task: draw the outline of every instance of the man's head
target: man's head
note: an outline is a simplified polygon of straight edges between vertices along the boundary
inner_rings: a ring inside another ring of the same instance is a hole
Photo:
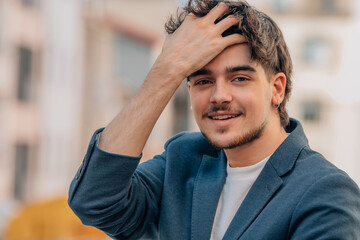
[[[281,31],[274,21],[270,17],[254,8],[244,1],[223,1],[229,6],[229,12],[225,15],[216,21],[220,21],[228,15],[235,15],[239,20],[239,26],[233,26],[223,33],[223,37],[235,33],[239,33],[247,39],[248,44],[252,61],[258,62],[264,69],[269,79],[275,74],[281,72],[285,74],[286,78],[286,84],[284,97],[278,109],[281,124],[284,128],[288,124],[289,118],[286,109],[286,104],[290,96],[292,85],[291,74],[292,76],[292,63],[289,52]],[[171,17],[165,26],[167,32],[170,34],[174,33],[184,20],[187,14],[192,13],[196,16],[200,17],[204,16],[221,1],[190,0],[188,4],[176,17]]]

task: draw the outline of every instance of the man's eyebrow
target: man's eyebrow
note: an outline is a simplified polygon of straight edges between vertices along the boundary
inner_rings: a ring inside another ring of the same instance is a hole
[[[201,75],[211,75],[212,73],[210,70],[206,69],[199,69],[201,70],[196,71],[190,75],[189,76],[188,78],[195,77]]]
[[[248,65],[243,65],[245,66],[240,66],[230,67],[226,68],[226,72],[229,73],[231,73],[241,71],[247,71],[256,72],[255,68],[252,67]]]
[[[227,67],[226,69],[226,73],[231,73],[241,71],[247,71],[256,72],[255,68],[252,67],[248,65],[242,65],[244,66]],[[213,72],[207,69],[201,69],[197,71],[196,71],[190,75],[189,75],[188,79],[192,78],[193,77],[204,75],[211,75],[212,73]]]

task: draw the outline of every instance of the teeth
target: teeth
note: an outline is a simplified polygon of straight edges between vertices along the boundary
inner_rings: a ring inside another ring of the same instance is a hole
[[[231,118],[236,117],[236,115],[222,115],[220,116],[215,116],[211,117],[212,119],[217,120],[223,120]]]

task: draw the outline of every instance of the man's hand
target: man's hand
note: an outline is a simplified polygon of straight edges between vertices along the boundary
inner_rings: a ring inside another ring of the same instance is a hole
[[[164,44],[162,52],[159,58],[164,59],[168,64],[167,69],[176,69],[178,74],[184,79],[192,73],[198,70],[207,64],[227,47],[236,44],[241,43],[247,40],[239,34],[233,34],[222,38],[222,33],[232,26],[237,25],[239,22],[235,16],[230,15],[216,24],[215,21],[222,16],[229,10],[226,4],[221,2],[215,7],[205,16],[200,18],[195,16],[194,14],[189,14],[181,25],[173,34],[168,36]]]

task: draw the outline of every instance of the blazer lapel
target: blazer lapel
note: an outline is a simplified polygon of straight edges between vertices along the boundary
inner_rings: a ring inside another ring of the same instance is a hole
[[[261,211],[269,201],[276,192],[278,188],[282,185],[282,179],[278,175],[274,168],[271,165],[267,164],[264,169],[255,182],[241,205],[236,214],[224,236],[223,240],[229,240],[238,239],[244,232]]]
[[[191,228],[191,239],[196,240],[206,239],[206,240],[210,239],[213,222],[221,192],[226,178],[226,159],[222,150],[220,153],[220,157],[214,157],[206,155],[203,158],[194,186],[192,211]]]

